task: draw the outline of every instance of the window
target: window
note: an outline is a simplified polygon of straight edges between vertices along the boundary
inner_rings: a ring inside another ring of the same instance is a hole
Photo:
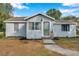
[[[40,22],[35,22],[35,30],[40,30],[41,25]]]
[[[18,24],[19,25],[18,23],[14,23],[14,31],[18,31],[18,26],[19,28]]]
[[[41,27],[40,24],[41,26],[40,22],[29,22],[29,29],[32,30],[40,30]]]
[[[70,29],[70,25],[68,24],[62,24],[62,31],[69,31]]]
[[[34,22],[29,22],[29,28],[30,30],[34,30]]]

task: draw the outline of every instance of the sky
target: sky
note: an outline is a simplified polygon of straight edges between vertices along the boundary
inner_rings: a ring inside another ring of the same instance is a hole
[[[50,9],[54,9],[52,8],[59,10],[60,10],[61,14],[62,12],[62,18],[64,16],[68,16],[72,15],[78,17],[79,17],[79,3],[11,3],[11,5],[12,5],[14,9],[13,13],[15,17],[26,16],[30,16],[34,14],[41,13],[46,14],[46,12]]]

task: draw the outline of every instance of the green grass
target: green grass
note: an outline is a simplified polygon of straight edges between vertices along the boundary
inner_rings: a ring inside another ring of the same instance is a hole
[[[2,32],[0,32],[0,39],[3,38],[4,38],[4,33]]]
[[[60,45],[61,47],[66,48],[73,50],[75,50],[79,51],[79,37],[76,37],[72,38],[59,38],[59,40],[55,40],[56,44]]]

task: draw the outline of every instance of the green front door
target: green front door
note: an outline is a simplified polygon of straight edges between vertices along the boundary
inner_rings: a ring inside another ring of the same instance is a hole
[[[50,22],[44,22],[43,25],[43,35],[45,36],[49,36],[50,34]]]

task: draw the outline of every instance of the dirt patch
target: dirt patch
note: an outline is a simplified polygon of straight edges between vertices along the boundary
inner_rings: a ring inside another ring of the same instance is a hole
[[[61,54],[51,51],[48,50],[43,47],[42,40],[21,40],[15,39],[11,38],[13,39],[10,38],[9,39],[1,40],[0,41],[0,55],[8,56],[12,56],[10,55],[15,56],[24,56],[28,55],[32,56],[36,55],[34,56],[41,55],[41,56],[48,55],[61,55]]]

